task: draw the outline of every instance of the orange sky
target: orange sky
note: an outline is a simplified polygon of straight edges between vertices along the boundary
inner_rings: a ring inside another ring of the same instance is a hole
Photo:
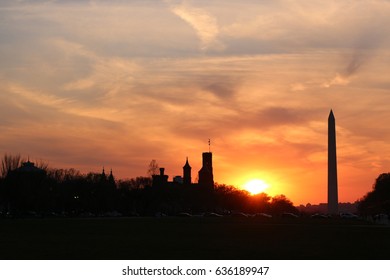
[[[0,6],[0,152],[22,155],[48,162],[52,167],[63,168],[75,167],[83,172],[112,168],[117,178],[128,178],[145,175],[149,162],[154,158],[171,178],[181,174],[187,155],[195,178],[201,166],[201,153],[208,150],[207,140],[211,138],[215,181],[238,186],[253,178],[264,179],[271,187],[266,191],[271,195],[284,194],[296,204],[326,202],[327,134],[327,119],[331,107],[336,117],[338,154],[339,198],[340,202],[352,202],[369,192],[378,174],[390,171],[389,95],[390,45],[390,3],[386,1],[267,1],[113,1],[1,1]]]

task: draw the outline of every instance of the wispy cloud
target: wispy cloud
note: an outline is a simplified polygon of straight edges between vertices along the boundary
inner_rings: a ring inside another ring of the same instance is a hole
[[[16,84],[11,84],[13,85],[9,85],[9,90],[10,94],[16,94],[34,104],[34,103],[54,108],[59,109],[71,103],[71,100],[64,98],[59,98],[53,95],[47,94],[37,91],[30,90]]]
[[[224,50],[224,45],[219,41],[218,36],[220,32],[216,18],[204,9],[194,7],[190,5],[185,0],[181,4],[177,5],[171,5],[172,12],[189,24],[195,31],[201,43],[199,47],[203,50],[211,49],[214,50]]]
[[[350,79],[349,76],[344,75],[337,73],[333,78],[328,81],[325,81],[321,86],[321,87],[328,88],[332,86],[343,85],[341,86],[347,85],[350,83]]]

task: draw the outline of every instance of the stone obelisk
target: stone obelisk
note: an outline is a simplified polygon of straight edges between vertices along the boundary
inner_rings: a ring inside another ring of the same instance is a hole
[[[338,214],[338,191],[337,169],[336,146],[336,141],[335,118],[331,109],[328,120],[328,214],[334,215]]]

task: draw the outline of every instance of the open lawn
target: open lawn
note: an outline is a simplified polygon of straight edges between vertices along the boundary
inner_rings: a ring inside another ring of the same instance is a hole
[[[163,218],[110,218],[70,219],[0,219],[0,259],[274,259],[278,260],[287,259],[390,259],[390,227],[368,224],[356,221],[299,219],[289,220],[278,219],[260,220],[253,218],[235,218],[231,217],[215,218],[176,218],[167,217]]]

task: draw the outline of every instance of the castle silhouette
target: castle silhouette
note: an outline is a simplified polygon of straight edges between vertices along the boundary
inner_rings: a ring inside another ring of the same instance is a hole
[[[190,165],[187,157],[185,164],[183,167],[183,176],[175,176],[172,181],[168,181],[169,176],[165,174],[165,168],[160,168],[160,174],[156,175],[152,175],[152,187],[156,188],[160,188],[165,187],[176,185],[181,185],[185,187],[196,187],[203,190],[210,190],[210,191],[214,189],[214,183],[212,161],[212,152],[204,152],[202,155],[202,167],[198,173],[198,183],[192,183],[192,177],[191,172],[192,168]]]

